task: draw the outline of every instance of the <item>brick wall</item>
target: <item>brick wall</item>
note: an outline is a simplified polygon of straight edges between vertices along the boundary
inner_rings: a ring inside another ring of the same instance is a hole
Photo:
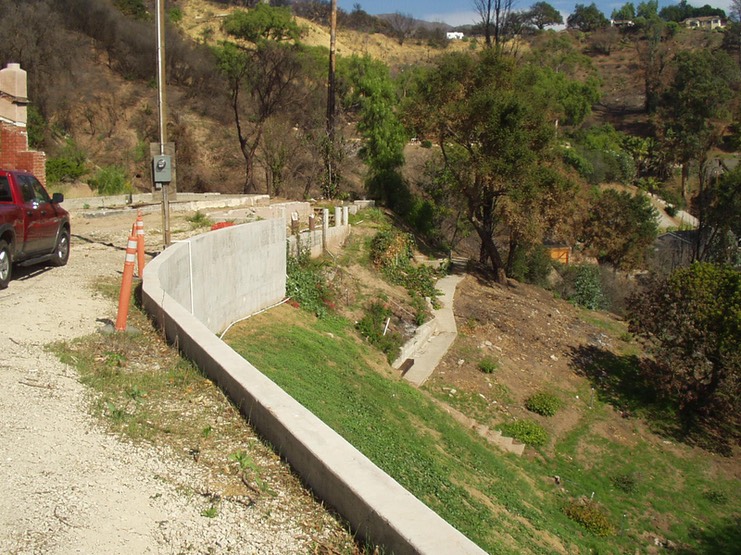
[[[33,173],[39,180],[42,184],[46,185],[46,157],[45,153],[28,149],[28,140],[26,128],[0,121],[0,168],[5,169],[21,170]]]
[[[46,155],[42,152],[29,150],[28,145],[27,123],[26,72],[20,68],[20,65],[12,63],[0,71],[0,169],[23,170],[33,173],[46,186]]]

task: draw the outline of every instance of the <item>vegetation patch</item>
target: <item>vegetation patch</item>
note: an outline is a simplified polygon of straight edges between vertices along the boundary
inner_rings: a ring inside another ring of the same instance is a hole
[[[392,315],[391,311],[384,303],[377,301],[373,301],[367,306],[364,316],[356,325],[358,332],[375,347],[385,354],[389,364],[398,358],[403,339],[397,332],[389,331],[388,327],[388,323]]]
[[[534,447],[542,446],[546,444],[548,440],[548,435],[545,429],[536,422],[529,420],[515,420],[515,421],[499,425],[498,428],[504,435],[514,438],[521,442]]]
[[[497,369],[499,365],[497,361],[489,357],[486,357],[479,361],[478,366],[480,371],[486,374],[490,374],[494,373]]]
[[[570,519],[578,523],[595,535],[604,537],[615,535],[615,529],[610,520],[609,515],[605,509],[597,503],[587,499],[581,498],[569,502],[564,507],[563,511]]]
[[[548,392],[540,392],[531,396],[526,400],[525,405],[529,411],[545,416],[554,416],[561,407],[563,402],[556,396]]]

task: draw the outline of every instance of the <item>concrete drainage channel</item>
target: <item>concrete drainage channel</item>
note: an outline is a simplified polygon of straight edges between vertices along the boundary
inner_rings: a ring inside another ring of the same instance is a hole
[[[419,327],[415,335],[402,347],[400,356],[391,366],[402,371],[403,378],[418,387],[424,384],[433,372],[457,337],[457,330],[453,310],[453,301],[456,287],[464,277],[458,275],[450,275],[439,280],[435,286],[443,293],[440,299],[441,307],[433,312],[432,319]],[[524,452],[525,445],[520,443],[496,430],[491,430],[450,407],[441,405],[442,409],[454,415],[456,419],[471,428],[490,443],[505,451],[519,455]]]
[[[148,264],[144,273],[143,304],[171,340],[225,391],[259,433],[263,435],[292,466],[315,493],[346,519],[358,536],[397,555],[428,554],[480,555],[486,553],[411,494],[356,449],[214,335],[232,321],[279,302],[285,296],[285,263],[286,228],[284,219],[272,219],[226,228],[194,237],[187,243],[173,244]]]

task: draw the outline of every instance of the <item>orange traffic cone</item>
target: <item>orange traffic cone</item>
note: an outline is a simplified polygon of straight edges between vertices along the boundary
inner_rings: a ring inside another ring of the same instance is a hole
[[[141,212],[139,211],[137,215],[136,224],[137,256],[138,276],[141,280],[143,276],[143,272],[145,264],[145,244],[144,225]]]
[[[116,331],[125,331],[129,309],[137,247],[137,242],[136,237],[133,231],[128,240],[126,252],[122,283],[120,292],[117,317],[115,327]]]

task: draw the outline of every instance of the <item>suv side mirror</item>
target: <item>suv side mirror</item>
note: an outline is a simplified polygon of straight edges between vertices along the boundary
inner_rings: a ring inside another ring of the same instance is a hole
[[[53,193],[52,198],[52,203],[62,203],[64,200],[64,195],[61,193]]]

